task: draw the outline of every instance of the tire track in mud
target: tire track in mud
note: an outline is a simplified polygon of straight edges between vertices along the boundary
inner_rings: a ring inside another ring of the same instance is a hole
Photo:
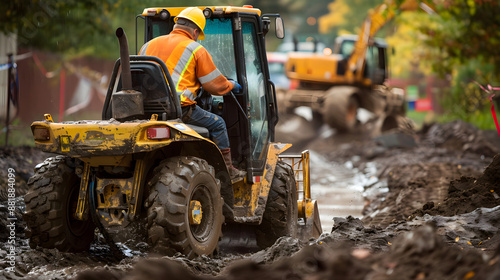
[[[448,163],[434,163],[424,164],[418,163],[394,167],[387,170],[388,184],[390,189],[379,205],[370,208],[370,214],[362,219],[366,226],[376,226],[384,228],[396,222],[412,219],[416,210],[441,204],[447,198],[450,181],[460,178],[462,176],[474,173],[474,171],[467,168],[463,168],[459,165]]]

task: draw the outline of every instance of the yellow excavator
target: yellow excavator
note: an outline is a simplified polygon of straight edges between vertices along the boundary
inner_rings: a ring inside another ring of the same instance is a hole
[[[297,89],[288,91],[285,98],[285,105],[288,111],[300,106],[309,106],[313,112],[313,119],[317,125],[324,123],[340,131],[351,131],[357,124],[357,108],[363,108],[375,114],[380,120],[379,128],[384,131],[405,125],[405,98],[401,91],[389,89],[385,84],[389,74],[387,58],[387,45],[384,40],[373,37],[377,32],[389,21],[395,16],[396,10],[416,10],[419,6],[428,11],[433,11],[425,3],[414,0],[408,0],[399,6],[392,0],[387,0],[369,13],[358,35],[350,35],[337,37],[331,54],[295,52],[290,53],[286,67],[287,76],[292,80],[299,81]]]
[[[35,168],[35,175],[29,180],[30,190],[25,196],[26,208],[27,234],[31,247],[56,248],[62,251],[78,251],[87,250],[94,238],[94,228],[98,228],[108,241],[113,251],[120,253],[115,243],[131,237],[148,243],[153,251],[171,254],[179,252],[190,258],[217,253],[220,241],[226,234],[225,229],[232,229],[232,236],[252,236],[260,249],[272,245],[279,237],[287,236],[307,238],[317,237],[322,233],[316,201],[311,198],[308,152],[295,156],[282,155],[292,144],[274,142],[274,129],[278,119],[275,89],[269,75],[265,47],[265,37],[274,18],[277,38],[284,38],[284,24],[279,14],[261,14],[261,10],[248,6],[199,6],[206,18],[204,45],[212,55],[215,63],[224,75],[238,82],[244,90],[205,101],[206,108],[226,121],[233,158],[233,164],[247,173],[243,179],[231,180],[221,152],[208,135],[207,129],[183,123],[181,119],[180,101],[165,63],[156,57],[139,55],[129,55],[126,37],[121,27],[116,33],[120,43],[121,55],[114,67],[102,113],[102,120],[89,120],[55,123],[49,113],[44,121],[34,122],[31,127],[37,149],[60,155],[46,160]],[[144,21],[146,42],[158,36],[167,34],[173,29],[174,19],[184,7],[148,8],[136,18]]]

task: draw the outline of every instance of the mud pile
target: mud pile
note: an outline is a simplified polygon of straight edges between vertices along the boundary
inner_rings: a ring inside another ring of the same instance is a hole
[[[500,205],[500,154],[497,154],[493,159],[492,163],[487,167],[482,175],[476,178],[475,177],[463,176],[459,179],[450,182],[446,197],[442,202],[437,204],[431,203],[427,204],[425,208],[418,212],[419,215],[426,214],[432,215],[451,216],[471,212],[479,208],[491,208]]]
[[[0,278],[11,279],[253,279],[421,279],[500,279],[500,196],[500,140],[494,131],[483,131],[463,122],[457,121],[446,124],[433,124],[413,134],[391,133],[372,138],[366,134],[342,135],[321,131],[319,137],[301,138],[295,147],[299,150],[306,148],[326,156],[332,165],[348,161],[361,172],[369,165],[376,165],[375,180],[365,187],[365,206],[362,219],[351,217],[333,217],[334,225],[330,232],[325,232],[319,239],[303,242],[287,237],[281,238],[271,247],[256,253],[238,254],[222,253],[213,257],[202,256],[190,261],[179,255],[172,257],[150,256],[132,241],[119,246],[129,256],[122,260],[113,260],[111,252],[99,233],[89,252],[73,254],[46,249],[32,250],[27,245],[22,218],[24,203],[22,196],[26,191],[26,182],[33,171],[34,166],[48,156],[32,148],[0,148],[0,172],[3,179],[7,178],[6,170],[13,167],[16,171],[15,210],[16,223],[15,240],[15,268],[13,272],[7,271],[9,250],[8,209],[5,181],[1,181],[0,201]],[[296,120],[294,132],[311,128]]]
[[[472,250],[463,250],[457,247],[448,246],[434,231],[431,227],[421,227],[416,230],[398,237],[387,252],[375,253],[365,249],[350,249],[345,246],[340,246],[336,243],[331,244],[326,242],[305,247],[291,257],[282,258],[270,264],[259,264],[252,259],[248,259],[236,261],[217,277],[198,275],[189,271],[180,263],[173,260],[162,258],[143,260],[136,264],[130,272],[111,271],[102,269],[80,273],[76,279],[82,280],[101,279],[125,279],[129,280],[150,279],[167,279],[171,280],[192,279],[216,279],[239,280],[268,279],[272,280],[291,279],[386,279],[498,279],[500,275],[499,257],[494,258],[489,261],[485,261],[480,253]]]

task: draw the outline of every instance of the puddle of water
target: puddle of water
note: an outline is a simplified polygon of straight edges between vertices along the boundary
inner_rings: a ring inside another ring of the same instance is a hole
[[[319,154],[310,150],[311,182],[311,194],[313,199],[317,200],[322,226],[324,232],[330,232],[334,223],[333,217],[343,217],[352,216],[358,218],[362,218],[362,211],[364,204],[364,187],[376,184],[379,179],[373,174],[376,174],[376,168],[374,163],[368,163],[366,169],[361,171],[354,167],[353,161],[360,160],[355,157],[351,161],[341,164],[329,161]]]

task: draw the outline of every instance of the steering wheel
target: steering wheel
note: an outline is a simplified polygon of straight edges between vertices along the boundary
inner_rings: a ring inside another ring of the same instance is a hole
[[[213,100],[213,98],[211,94],[203,89],[201,86],[200,88],[197,95],[197,96],[194,101],[196,101],[198,106],[203,109],[209,112],[212,112]]]

